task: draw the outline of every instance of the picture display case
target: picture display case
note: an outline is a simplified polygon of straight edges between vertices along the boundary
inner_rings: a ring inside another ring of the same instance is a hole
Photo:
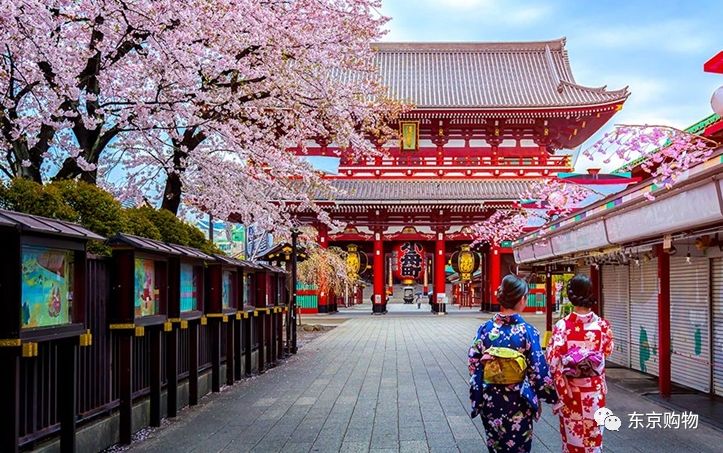
[[[177,322],[197,319],[203,316],[206,301],[205,292],[206,282],[205,282],[208,266],[217,261],[215,257],[194,248],[172,244],[168,244],[180,254],[169,257],[169,287],[168,316],[170,320]]]
[[[184,254],[173,245],[154,240],[126,234],[119,234],[109,240],[108,244],[113,250],[113,266],[112,293],[114,302],[111,312],[111,329],[124,329],[162,324],[167,321],[169,305],[168,300],[170,282],[169,277],[169,263],[171,259],[179,260]],[[175,280],[174,287],[178,284]]]
[[[23,341],[40,341],[81,335],[85,332],[84,317],[84,303],[86,244],[88,240],[104,240],[104,238],[77,224],[10,211],[0,210],[0,246],[4,252],[0,268],[0,285],[3,289],[2,315],[0,319],[0,337],[4,344],[15,344],[19,347]]]

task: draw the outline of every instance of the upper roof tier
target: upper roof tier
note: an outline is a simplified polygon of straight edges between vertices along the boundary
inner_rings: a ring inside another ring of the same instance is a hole
[[[535,109],[608,105],[624,101],[629,95],[627,88],[608,92],[605,87],[593,88],[578,85],[573,77],[565,45],[565,38],[557,40],[534,42],[486,43],[380,43],[373,44],[377,52],[376,58],[383,84],[389,88],[392,96],[400,101],[412,103],[417,109]]]

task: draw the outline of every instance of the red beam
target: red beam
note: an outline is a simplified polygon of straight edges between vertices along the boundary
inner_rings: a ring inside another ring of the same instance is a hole
[[[703,68],[705,72],[716,73],[723,74],[723,51],[721,51],[705,63]]]
[[[382,311],[383,304],[385,296],[384,285],[384,258],[383,243],[381,237],[381,233],[375,233],[373,264],[373,291],[374,297],[373,312],[377,313]]]
[[[670,255],[663,250],[662,246],[657,246],[658,266],[658,347],[659,369],[659,391],[662,396],[670,396],[671,392],[671,344],[670,337],[671,333],[670,324]]]

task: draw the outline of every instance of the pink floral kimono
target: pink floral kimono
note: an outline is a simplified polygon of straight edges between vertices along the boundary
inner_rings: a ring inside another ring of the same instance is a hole
[[[608,322],[593,312],[586,315],[579,315],[573,312],[554,326],[551,341],[547,349],[547,359],[560,401],[557,407],[560,420],[560,431],[562,436],[563,452],[576,453],[593,453],[602,451],[602,431],[593,418],[598,408],[605,407],[605,398],[607,391],[604,369],[604,359],[612,353],[613,347],[612,331]]]

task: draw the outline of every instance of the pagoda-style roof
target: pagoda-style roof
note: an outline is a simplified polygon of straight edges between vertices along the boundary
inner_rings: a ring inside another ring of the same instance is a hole
[[[550,41],[494,43],[378,43],[373,45],[378,51],[376,58],[382,81],[389,89],[392,97],[402,101],[412,103],[416,109],[528,109],[599,106],[622,102],[629,96],[627,88],[611,91],[601,88],[586,87],[575,83],[565,47],[565,38]]]
[[[502,201],[517,200],[533,181],[527,180],[473,180],[469,179],[449,180],[388,180],[366,179],[362,180],[344,179],[337,179],[328,181],[332,186],[344,192],[334,197],[333,201],[345,204],[397,204],[401,203],[422,204],[437,204],[441,203],[462,204],[469,204],[480,203],[484,201]]]

